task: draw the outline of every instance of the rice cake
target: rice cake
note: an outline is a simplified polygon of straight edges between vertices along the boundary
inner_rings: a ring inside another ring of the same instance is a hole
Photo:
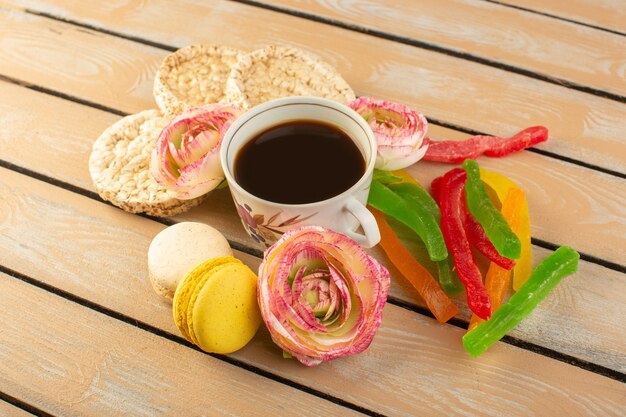
[[[106,129],[94,144],[89,161],[89,171],[96,190],[101,197],[126,211],[133,213],[143,213],[160,217],[171,216],[184,212],[201,203],[205,196],[190,200],[179,200],[175,198],[175,193],[166,189],[155,181],[150,174],[150,159],[160,133],[170,120],[157,110],[147,110],[137,114],[125,117]]]
[[[271,45],[242,56],[232,70],[226,84],[226,101],[247,109],[267,101],[284,97],[295,96],[314,96],[326,98],[345,104],[355,99],[354,91],[334,68],[316,56],[292,47]]]
[[[155,78],[154,87],[154,95],[158,106],[165,115],[173,117],[187,109],[198,105],[222,102],[224,98],[225,85],[232,68],[244,52],[230,47],[200,44],[182,48],[167,56],[161,64]]]

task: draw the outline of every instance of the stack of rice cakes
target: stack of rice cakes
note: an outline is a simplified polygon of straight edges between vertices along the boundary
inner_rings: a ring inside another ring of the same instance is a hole
[[[329,99],[345,104],[356,98],[353,90],[334,68],[317,57],[296,48],[272,45],[247,53],[230,47],[199,44],[183,48],[167,56],[163,61],[156,75],[154,85],[154,96],[159,110],[147,110],[124,118],[105,130],[94,144],[89,162],[89,169],[96,190],[102,198],[131,213],[143,213],[159,217],[173,216],[185,212],[201,203],[206,196],[188,200],[178,200],[174,192],[157,183],[150,173],[150,160],[161,131],[173,118],[189,108],[208,103],[227,103],[247,109],[270,100],[291,96],[315,96]]]

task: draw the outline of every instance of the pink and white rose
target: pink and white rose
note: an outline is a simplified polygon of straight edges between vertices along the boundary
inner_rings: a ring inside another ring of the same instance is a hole
[[[241,113],[239,109],[230,105],[210,104],[189,109],[172,120],[163,130],[158,139],[156,148],[153,153],[150,167],[153,178],[160,184],[176,193],[178,199],[192,199],[200,196],[214,189],[224,181],[224,175],[220,160],[220,147],[225,133],[232,123]]]
[[[356,242],[344,235],[319,226],[306,226],[287,231],[267,252],[259,269],[258,298],[263,318],[275,343],[286,352],[307,366],[312,366],[344,356],[360,353],[369,347],[382,319],[382,311],[386,301],[390,284],[390,273],[375,259],[367,254]]]
[[[362,116],[371,127],[378,143],[377,157],[375,167],[382,170],[397,170],[405,168],[415,163],[423,157],[429,145],[424,140],[426,134],[428,123],[425,117],[403,104],[366,97],[361,97],[347,104],[354,110]]]

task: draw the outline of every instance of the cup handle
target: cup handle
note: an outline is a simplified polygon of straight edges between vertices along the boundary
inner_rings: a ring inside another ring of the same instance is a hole
[[[368,209],[359,201],[356,198],[352,197],[347,203],[345,208],[358,220],[365,234],[361,234],[353,232],[347,232],[346,234],[362,246],[366,248],[370,248],[376,245],[380,240],[380,232],[378,226],[374,217]]]

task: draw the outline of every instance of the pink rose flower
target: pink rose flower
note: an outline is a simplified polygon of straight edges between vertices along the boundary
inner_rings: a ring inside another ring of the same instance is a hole
[[[378,142],[377,157],[375,167],[382,170],[396,170],[405,168],[413,164],[422,158],[426,152],[428,145],[424,140],[426,134],[428,123],[423,115],[412,110],[403,104],[366,97],[361,97],[347,104],[354,110],[362,116],[371,127]]]
[[[377,260],[370,256],[355,242],[344,235],[319,226],[307,226],[288,231],[272,246],[266,251],[264,259],[259,269],[258,298],[263,318],[275,343],[286,352],[307,366],[312,366],[344,356],[360,353],[368,348],[382,320],[382,311],[386,301],[390,284],[390,274]]]
[[[177,193],[177,199],[192,199],[200,196],[216,188],[225,179],[220,160],[220,148],[224,134],[231,124],[240,114],[240,110],[232,106],[217,104],[210,104],[189,109],[172,120],[163,130],[158,139],[156,148],[152,156],[150,169],[153,177],[159,184]]]

